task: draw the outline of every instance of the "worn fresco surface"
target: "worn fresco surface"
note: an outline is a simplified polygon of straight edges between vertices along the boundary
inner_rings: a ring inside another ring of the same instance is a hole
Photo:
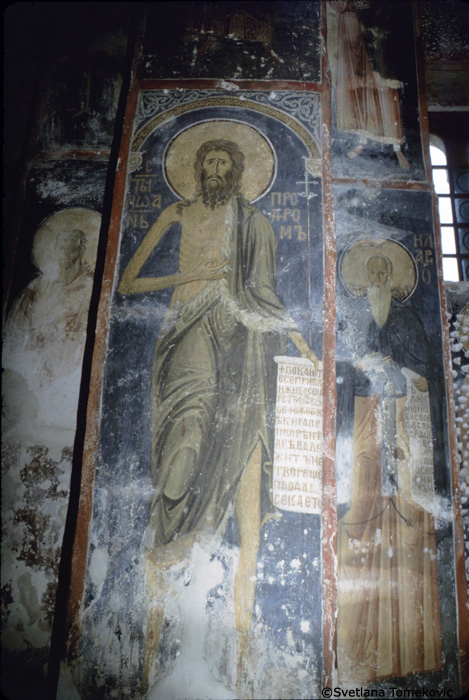
[[[239,100],[206,91],[188,99],[157,92],[142,94],[140,116],[145,105],[153,104],[151,114],[136,124],[131,153],[119,261],[119,277],[114,294],[106,369],[82,643],[83,661],[78,653],[75,677],[84,697],[95,697],[101,686],[104,698],[117,682],[148,691],[148,697],[209,695],[214,697],[313,696],[321,675],[320,536],[319,519],[304,476],[321,470],[322,456],[319,442],[307,464],[303,455],[320,411],[314,402],[315,388],[301,390],[322,354],[322,270],[321,181],[318,175],[317,127],[319,102],[316,94],[275,96],[270,104],[264,95],[248,93]],[[284,405],[275,449],[294,445],[274,475],[275,392],[278,357],[304,358],[304,365],[288,365],[282,374]],[[272,502],[273,478],[282,482],[283,496]],[[287,417],[285,411],[296,392],[298,408]],[[243,170],[238,187],[233,175],[233,163]]]
[[[425,176],[420,138],[418,97],[413,28],[412,3],[397,0],[391,3],[380,0],[327,0],[327,50],[333,84],[331,133],[333,174],[337,177],[410,180],[424,180]]]
[[[267,4],[263,2],[203,2],[158,3],[157,9],[148,9],[143,47],[145,59],[140,68],[141,77],[170,79],[204,78],[274,80],[284,80],[320,82],[320,57],[321,53],[320,28],[321,5],[318,0],[309,3],[277,1]]]
[[[469,391],[469,383],[467,377],[469,366],[468,360],[469,356],[469,283],[446,283],[445,288],[447,307],[447,314],[450,330],[450,339],[452,359],[452,370],[453,384],[456,406],[456,421],[457,443],[459,458],[460,502],[463,531],[460,536],[464,541],[464,553],[466,577],[469,581],[469,435],[469,407],[468,403]]]
[[[467,3],[450,0],[444,6],[436,0],[428,0],[419,6],[421,18],[425,60],[425,81],[428,103],[430,108],[440,108],[469,105],[469,91],[467,81],[467,63],[469,55],[469,47],[467,29],[469,22],[469,10]]]
[[[32,251],[36,233],[39,225],[58,210],[76,209],[87,209],[101,213],[103,208],[103,202],[108,166],[106,156],[94,160],[76,159],[52,159],[48,161],[35,161],[32,165],[26,185],[25,202],[22,214],[22,222],[18,237],[18,246],[21,253],[17,258],[9,296],[8,313],[15,301],[27,286],[38,274]]]
[[[443,370],[441,359],[442,340],[440,327],[432,321],[439,308],[430,196],[424,193],[336,188],[335,197],[338,246],[337,317],[337,363],[338,409],[336,470],[338,511],[338,603],[337,648],[340,683],[400,683],[411,687],[417,674],[433,686],[451,685],[457,659],[454,653],[456,618],[454,603],[455,582],[447,563],[453,558],[449,459],[445,445],[446,407],[442,400]]]
[[[71,543],[66,538],[73,468],[80,464],[76,442],[78,405],[101,218],[126,45],[125,26],[125,8],[114,6],[112,15],[96,4],[85,13],[77,6],[12,6],[5,37],[10,53],[14,44],[14,69],[10,79],[6,140],[9,145],[10,180],[5,189],[4,270],[6,319],[3,327],[2,428],[2,696],[15,700],[47,697],[55,656],[54,643],[65,613],[60,579]],[[11,179],[11,149],[21,151]],[[78,423],[84,425],[83,412]]]
[[[2,434],[2,642],[4,663],[8,658],[8,666],[4,670],[4,688],[26,693],[23,680],[18,681],[18,670],[26,661],[29,669],[27,684],[35,684],[38,694],[43,692],[44,669],[48,662],[58,580],[59,565],[70,491],[70,482],[83,356],[101,216],[98,212],[83,207],[58,210],[43,221],[34,235],[32,257],[37,274],[14,302],[4,329],[2,390],[3,398]]]
[[[11,698],[43,696],[50,630],[56,606],[55,591],[71,464],[83,463],[82,502],[74,558],[70,617],[74,616],[57,699],[321,697],[322,683],[397,697],[400,690],[456,695],[459,682],[455,566],[458,533],[453,528],[441,326],[430,194],[423,167],[412,8],[408,0],[326,0],[322,2],[144,3],[137,46],[121,154],[130,143],[130,156],[117,162],[114,211],[109,228],[109,246],[95,349],[94,378],[103,395],[91,385],[86,448],[72,447],[82,331],[91,272],[74,277],[82,246],[78,235],[66,269],[54,257],[64,251],[56,238],[44,264],[29,260],[40,222],[76,208],[100,211],[111,145],[117,146],[124,114],[115,115],[120,85],[129,86],[119,60],[127,41],[126,4],[112,4],[113,22],[94,22],[89,57],[70,52],[51,67],[36,146],[43,153],[31,165],[17,243],[21,252],[13,275],[9,322],[17,337],[8,352],[4,493],[6,548],[3,596]],[[463,479],[467,460],[465,361],[466,321],[460,299],[455,305],[452,334]],[[323,449],[327,468],[335,471],[338,491],[328,480],[322,501]],[[467,489],[461,488],[463,511],[467,517]],[[336,359],[337,386],[328,380]],[[142,78],[135,116],[133,97]],[[320,67],[331,69],[331,87]],[[88,10],[81,19],[88,35]]]

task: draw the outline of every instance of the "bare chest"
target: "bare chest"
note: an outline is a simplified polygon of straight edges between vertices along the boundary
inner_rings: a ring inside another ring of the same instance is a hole
[[[184,221],[182,225],[180,246],[179,265],[181,272],[193,269],[196,264],[206,260],[212,260],[219,264],[223,259],[223,246],[226,227],[225,212],[214,211],[211,217],[207,215],[201,216],[194,216]]]

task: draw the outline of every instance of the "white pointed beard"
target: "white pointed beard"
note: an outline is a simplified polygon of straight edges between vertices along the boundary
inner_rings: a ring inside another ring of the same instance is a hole
[[[384,326],[387,320],[389,313],[392,297],[392,292],[389,280],[384,285],[376,284],[368,288],[367,293],[370,306],[373,317],[377,324],[380,328]]]

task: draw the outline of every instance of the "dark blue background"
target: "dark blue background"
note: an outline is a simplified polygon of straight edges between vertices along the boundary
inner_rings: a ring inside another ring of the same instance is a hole
[[[91,553],[97,545],[112,553],[106,580],[100,594],[89,579],[86,591],[86,603],[94,613],[86,618],[90,644],[95,620],[108,613],[116,585],[126,602],[126,610],[114,610],[114,625],[134,636],[138,635],[137,627],[125,621],[142,592],[142,564],[143,541],[152,491],[150,456],[151,434],[151,378],[154,348],[172,289],[124,297],[115,292],[112,307],[101,416],[99,458],[95,483],[94,515],[91,527]],[[321,658],[321,608],[320,517],[285,513],[279,521],[272,521],[264,527],[259,558],[264,564],[264,582],[258,585],[256,601],[264,624],[271,632],[275,644],[281,648],[287,646],[287,631],[292,631],[298,653],[304,654],[305,662],[313,656]],[[277,263],[277,293],[318,355],[322,356],[323,251],[321,181],[309,177],[311,198],[299,197],[302,230],[307,231],[307,205],[312,225],[309,259],[306,241],[291,239],[278,240]],[[211,118],[234,119],[254,126],[269,138],[278,155],[278,174],[270,191],[304,193],[304,157],[309,155],[303,141],[283,124],[266,115],[233,108],[220,107],[187,113],[160,126],[144,143],[144,162],[151,158],[155,164],[153,192],[162,194],[162,205],[153,218],[176,200],[163,179],[161,164],[165,147],[174,135],[188,125]],[[175,225],[166,235],[146,264],[142,275],[170,274],[176,271],[180,233]],[[123,229],[117,276],[118,280],[146,232],[127,224]],[[279,583],[277,563],[285,558],[286,566],[296,557],[302,562],[301,569],[289,569],[285,587]],[[269,192],[254,205],[271,220],[272,209],[276,207]],[[224,542],[237,544],[235,524],[230,523]],[[304,618],[310,622],[310,631],[302,633],[300,623]],[[298,350],[289,342],[288,355],[298,355]],[[280,223],[272,222],[279,239]],[[308,300],[308,276],[312,300]],[[143,644],[143,636],[135,642]],[[154,221],[147,215],[150,226]]]

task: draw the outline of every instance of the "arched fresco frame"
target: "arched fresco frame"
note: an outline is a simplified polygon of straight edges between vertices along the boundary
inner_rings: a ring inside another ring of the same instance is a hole
[[[315,177],[322,177],[320,149],[316,141],[309,131],[294,117],[276,108],[249,100],[230,97],[215,97],[200,99],[173,107],[155,116],[137,131],[132,141],[131,152],[129,159],[129,172],[133,172],[139,168],[142,162],[142,147],[149,136],[160,125],[168,120],[185,113],[200,109],[206,109],[216,107],[233,107],[244,111],[249,110],[266,115],[284,124],[296,134],[308,149],[309,155],[306,165],[308,172]]]

